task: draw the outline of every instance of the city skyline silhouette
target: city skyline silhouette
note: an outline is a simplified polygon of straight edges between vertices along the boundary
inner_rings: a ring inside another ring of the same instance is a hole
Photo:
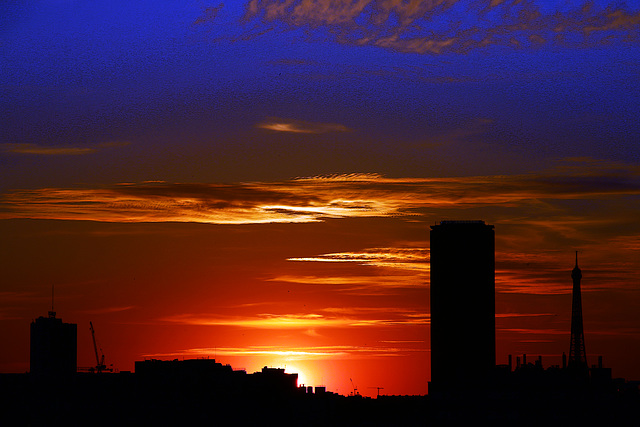
[[[87,369],[77,368],[77,325],[63,322],[54,310],[53,291],[50,312],[32,321],[30,331],[30,372],[26,374],[0,374],[0,386],[6,421],[21,424],[75,425],[105,404],[118,409],[98,422],[106,425],[124,419],[158,423],[208,422],[221,407],[236,413],[242,405],[260,409],[252,415],[238,416],[237,421],[243,423],[273,421],[294,425],[307,416],[319,417],[323,423],[361,418],[369,425],[386,425],[400,422],[404,425],[420,425],[427,421],[461,422],[482,419],[489,421],[531,419],[528,413],[534,406],[542,409],[533,417],[541,422],[555,422],[567,419],[595,422],[630,421],[640,406],[640,382],[612,377],[612,369],[604,366],[602,356],[598,356],[598,364],[588,367],[585,349],[580,284],[582,277],[577,258],[570,276],[573,282],[569,360],[562,354],[562,366],[543,366],[542,355],[532,363],[527,361],[527,355],[517,356],[515,366],[511,354],[508,365],[496,364],[494,226],[481,221],[446,221],[431,227],[431,310],[432,316],[431,351],[434,356],[428,396],[380,396],[380,386],[375,401],[361,395],[352,379],[353,392],[346,397],[322,387],[300,384],[298,374],[266,366],[254,373],[238,370],[209,358],[161,360],[153,358],[135,362],[135,371],[114,372],[106,368],[104,354],[100,358],[92,322],[90,326],[97,366]],[[514,398],[529,403],[502,407]],[[473,356],[467,351],[469,344],[482,351]],[[493,321],[481,323],[487,313]],[[99,399],[84,398],[97,393]],[[459,270],[463,260],[467,270]]]
[[[486,225],[484,221],[469,220],[457,221],[448,220],[431,227],[431,249],[442,255],[430,260],[433,272],[433,262],[437,265],[437,277],[431,279],[431,313],[435,304],[443,314],[438,314],[438,328],[442,328],[436,346],[444,350],[437,368],[447,380],[456,383],[455,374],[468,379],[481,372],[482,361],[468,365],[469,372],[459,370],[471,360],[464,349],[469,347],[470,340],[460,338],[470,334],[477,341],[472,348],[480,348],[486,344],[488,357],[485,366],[492,368],[496,366],[495,343],[495,266],[493,225]],[[99,371],[104,368],[104,352],[100,346],[101,361],[99,357],[92,322],[89,322],[97,366],[81,367],[77,364],[77,325],[65,323],[55,316],[53,286],[51,292],[51,309],[48,313],[48,319],[42,316],[31,322],[30,365],[29,372],[37,374],[42,371],[74,373],[78,370]],[[571,310],[570,345],[568,353],[562,352],[562,366],[567,367],[567,353],[569,367],[587,370],[589,366],[586,360],[582,315],[580,283],[582,276],[578,263],[578,251],[575,251],[575,268],[570,272],[573,281]],[[478,318],[483,316],[483,312],[490,313],[491,319],[482,333],[470,332],[470,327],[479,327]],[[487,285],[477,286],[484,280],[483,275],[487,277]],[[434,291],[443,295],[436,298],[434,304]],[[512,365],[512,354],[509,354],[509,367]],[[54,358],[39,356],[51,353]],[[350,379],[354,390],[350,394],[355,394],[357,390]],[[198,359],[209,359],[210,354]],[[146,356],[144,360],[157,360]],[[461,264],[465,265],[464,271],[459,268]],[[467,292],[481,292],[467,295]],[[486,291],[478,291],[484,286]],[[325,384],[315,384],[324,388]],[[438,283],[434,288],[434,280]]]
[[[447,220],[431,227],[430,245],[431,257],[430,310],[431,314],[431,354],[436,347],[436,361],[431,361],[432,379],[436,392],[446,391],[463,382],[491,383],[496,367],[495,342],[495,245],[494,226],[479,220]],[[51,309],[46,318],[41,316],[31,322],[30,337],[30,375],[37,377],[68,377],[77,372],[86,371],[93,373],[114,372],[104,364],[105,356],[101,346],[99,355],[93,324],[89,322],[97,365],[87,368],[80,368],[77,363],[77,324],[63,323],[54,310],[54,286],[51,292]],[[570,346],[568,356],[562,353],[562,368],[588,375],[589,367],[585,350],[580,281],[583,277],[578,264],[578,251],[575,251],[575,267],[571,270],[572,292]],[[179,366],[197,366],[208,363],[209,357],[187,360],[187,364],[179,363],[179,359],[165,360],[151,358],[136,362],[136,371],[146,377],[155,371],[180,376]],[[298,372],[285,374],[285,369],[265,367],[262,372],[280,372],[291,379],[290,383],[295,387],[305,388],[305,384],[298,382]],[[473,361],[465,350],[469,348],[482,349]],[[528,366],[525,353],[521,365],[519,356],[515,369]],[[535,367],[542,368],[542,356],[538,356]],[[352,396],[360,395],[350,377],[353,388]],[[513,370],[513,361],[510,353],[508,367]],[[434,312],[437,332],[433,334]],[[603,368],[600,355],[597,368]],[[224,365],[228,372],[232,372],[230,365]],[[378,393],[384,387],[369,387],[377,389]],[[214,366],[221,366],[212,359]],[[326,389],[324,384],[316,387]],[[489,319],[484,324],[482,318]]]
[[[205,331],[202,327],[227,331],[237,339],[242,339],[244,347],[231,348],[218,344],[220,337],[211,335],[203,341],[195,337],[193,348],[197,351],[150,351],[152,346],[137,346],[137,353],[122,357],[119,336],[127,336],[141,327],[134,324],[111,324],[103,319],[124,315],[141,308],[127,307],[89,313],[80,308],[69,312],[61,308],[65,303],[64,285],[56,287],[58,313],[64,312],[66,321],[78,324],[78,366],[88,368],[95,365],[94,347],[88,325],[92,320],[98,327],[98,339],[109,364],[117,370],[134,371],[133,362],[151,358],[164,359],[209,357],[224,361],[239,369],[255,372],[266,366],[286,368],[288,372],[297,372],[304,383],[310,385],[326,385],[328,390],[347,395],[354,389],[350,379],[354,379],[362,394],[372,397],[378,393],[374,387],[384,387],[387,394],[426,394],[431,370],[429,363],[429,324],[419,319],[429,320],[427,274],[422,274],[429,258],[415,255],[426,252],[420,248],[408,248],[391,258],[391,263],[398,263],[398,270],[417,272],[416,291],[423,295],[417,303],[424,307],[424,314],[406,312],[383,321],[373,318],[364,311],[351,313],[350,319],[340,314],[349,312],[345,306],[339,311],[290,315],[264,315],[243,320],[239,317],[225,325],[224,317],[204,319],[177,318],[161,320],[158,326],[165,330],[180,328]],[[542,355],[546,366],[562,364],[562,353],[569,354],[567,333],[571,320],[571,282],[567,280],[566,265],[575,262],[566,252],[564,269],[558,268],[558,277],[563,283],[559,293],[550,296],[522,293],[522,301],[546,299],[559,301],[537,315],[535,311],[511,312],[500,307],[512,298],[502,283],[500,268],[512,255],[501,252],[498,245],[496,292],[496,364],[506,364],[508,355]],[[274,347],[256,343],[270,335],[242,335],[253,330],[280,331],[284,334],[301,332],[302,341],[329,339],[344,328],[359,332],[377,329],[390,329],[382,344],[379,337],[375,346],[359,340],[362,347],[355,350],[352,342],[326,348],[300,345],[300,341]],[[593,335],[593,311],[589,307],[597,303],[589,290],[595,280],[588,274],[583,286],[586,325],[584,334],[595,357],[602,356],[608,367],[612,368],[615,376],[632,379],[637,378],[616,361],[620,356],[597,344],[606,335]],[[364,265],[358,266],[359,270],[390,268],[376,266],[386,260],[379,251],[366,253],[335,255],[336,262],[331,257],[312,259],[289,259],[287,263],[350,265],[360,256]],[[15,350],[22,354],[22,367],[18,369],[2,368],[3,372],[28,372],[28,337],[24,332],[24,320],[15,319],[14,342],[23,344],[5,351],[5,357]],[[394,347],[393,354],[408,361],[413,357],[417,364],[405,366],[416,370],[397,371],[392,376],[375,366],[385,360],[385,346]],[[555,327],[547,340],[519,343],[518,339],[506,342],[500,335],[509,335],[523,338],[543,334],[550,321]],[[162,334],[154,341],[169,349],[175,350],[177,341]],[[42,308],[50,304],[50,286],[44,285],[45,294],[38,304]],[[284,277],[279,297],[290,294],[291,280]],[[404,330],[415,331],[411,339],[398,339],[396,333]],[[359,287],[345,284],[336,297]],[[361,288],[354,297],[361,300],[366,288]],[[88,300],[78,294],[75,299],[82,305]],[[364,364],[356,363],[368,354],[370,358]],[[391,288],[392,293],[384,292],[379,295],[383,298],[397,292]],[[409,349],[417,344],[424,346],[416,352]],[[336,371],[335,362],[347,367]],[[588,273],[591,267],[583,252]],[[528,321],[527,330],[522,329],[524,319]],[[316,285],[299,285],[308,290]],[[545,272],[539,269],[535,273],[543,277]],[[29,318],[34,319],[34,313],[26,313]],[[262,305],[256,304],[257,309],[263,312]],[[409,381],[413,381],[415,385],[408,389]],[[413,292],[411,282],[406,290]],[[414,372],[422,372],[421,376],[414,376]],[[515,271],[510,277],[519,276]],[[498,236],[498,242],[506,236]]]

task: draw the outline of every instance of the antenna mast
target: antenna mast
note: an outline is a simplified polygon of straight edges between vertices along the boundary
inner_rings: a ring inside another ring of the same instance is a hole
[[[56,314],[56,313],[54,310],[54,286],[52,283],[51,301],[51,311],[48,312],[49,318],[55,318]]]

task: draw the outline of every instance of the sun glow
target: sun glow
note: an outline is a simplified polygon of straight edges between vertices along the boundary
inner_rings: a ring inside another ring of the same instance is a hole
[[[297,365],[291,365],[285,362],[284,367],[286,373],[294,374],[298,373],[298,378],[297,382],[298,386],[320,385],[315,382],[311,375],[309,375],[305,372],[308,369],[302,369]]]

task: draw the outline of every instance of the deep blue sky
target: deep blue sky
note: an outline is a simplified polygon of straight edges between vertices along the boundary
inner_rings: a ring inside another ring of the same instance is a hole
[[[365,1],[361,10],[322,8],[322,2],[288,2],[288,7],[277,9],[279,1],[216,3],[166,1],[112,2],[34,1],[5,6],[0,44],[2,63],[2,155],[4,188],[85,182],[157,179],[196,181],[287,178],[306,174],[376,172],[399,176],[488,174],[538,170],[557,158],[580,156],[637,163],[640,50],[638,46],[638,5],[598,2],[587,10],[578,2],[496,2],[442,2],[446,7],[410,11]],[[256,124],[271,119],[344,125],[350,131],[291,135],[257,129]],[[42,147],[90,147],[99,153],[72,159],[64,154],[41,165],[43,154],[14,154],[31,145]],[[440,48],[430,42],[455,41]]]

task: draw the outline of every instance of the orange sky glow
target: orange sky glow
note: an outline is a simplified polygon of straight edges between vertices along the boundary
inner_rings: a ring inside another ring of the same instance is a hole
[[[373,395],[380,386],[389,394],[425,394],[429,376],[429,225],[446,218],[481,218],[496,226],[496,315],[498,363],[506,363],[507,354],[542,355],[547,364],[558,364],[568,345],[573,250],[579,250],[583,275],[585,332],[589,355],[602,355],[618,375],[637,376],[640,372],[626,361],[640,350],[627,341],[639,342],[638,314],[632,303],[637,294],[640,230],[636,223],[640,188],[631,184],[639,172],[623,164],[603,165],[579,158],[544,174],[525,176],[496,176],[435,179],[393,179],[373,174],[306,178],[283,182],[219,185],[154,183],[126,184],[101,188],[14,190],[5,197],[1,224],[5,238],[3,261],[6,281],[0,311],[3,339],[16,343],[14,352],[4,352],[0,364],[4,371],[28,370],[28,322],[49,310],[51,285],[55,285],[57,313],[66,321],[79,324],[78,349],[80,366],[93,364],[88,321],[92,321],[108,361],[121,370],[131,370],[136,359],[209,357],[252,372],[268,365],[302,371],[301,381],[346,394],[352,391],[351,377],[362,394]],[[612,217],[612,206],[629,206]],[[581,207],[588,200],[588,212]]]

